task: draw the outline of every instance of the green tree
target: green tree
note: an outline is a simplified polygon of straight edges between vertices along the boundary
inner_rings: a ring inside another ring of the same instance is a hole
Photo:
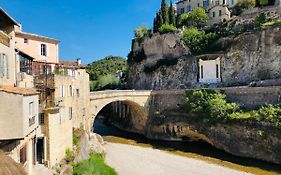
[[[163,22],[162,24],[169,24],[169,20],[168,7],[166,1],[167,0],[162,0],[161,5],[161,11],[160,9],[161,13],[161,14]],[[160,27],[162,26],[161,24]]]
[[[238,0],[237,4],[234,6],[233,10],[233,14],[235,15],[239,15],[245,10],[250,9],[256,6],[256,0]],[[257,1],[260,2],[260,0]]]
[[[181,14],[180,17],[179,22],[179,26],[188,26],[189,14],[187,13],[183,13],[185,14]]]
[[[176,20],[175,13],[175,9],[174,9],[172,1],[170,1],[169,14],[169,24],[174,25],[172,26],[176,26]]]
[[[200,7],[199,8],[195,8],[188,16],[187,21],[188,19],[187,23],[189,23],[189,25],[201,28],[202,27],[206,24],[209,18],[207,13],[206,13],[205,9],[204,9]]]

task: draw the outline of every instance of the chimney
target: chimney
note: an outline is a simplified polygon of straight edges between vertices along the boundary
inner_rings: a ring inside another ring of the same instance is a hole
[[[79,58],[77,58],[77,64],[80,65],[81,65],[81,59]]]

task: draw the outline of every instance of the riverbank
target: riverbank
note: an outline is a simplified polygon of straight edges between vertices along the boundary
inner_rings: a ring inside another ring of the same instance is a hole
[[[107,142],[105,145],[106,152],[106,156],[105,160],[107,164],[116,169],[119,175],[144,175],[142,174],[151,175],[165,175],[169,174],[180,175],[236,175],[250,175],[250,173],[243,172],[234,170],[229,168],[208,163],[204,161],[196,159],[190,158],[185,157],[172,154],[156,149],[148,147],[142,147],[124,144]]]

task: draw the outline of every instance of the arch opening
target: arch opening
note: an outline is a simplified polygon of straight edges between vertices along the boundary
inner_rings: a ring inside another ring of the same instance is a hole
[[[95,132],[95,127],[97,130],[101,123],[107,125],[112,125],[122,130],[140,134],[144,134],[145,132],[146,123],[148,119],[148,114],[145,109],[145,108],[136,103],[131,101],[126,100],[124,101],[114,101],[107,104],[98,112],[91,126],[92,126],[92,131]]]

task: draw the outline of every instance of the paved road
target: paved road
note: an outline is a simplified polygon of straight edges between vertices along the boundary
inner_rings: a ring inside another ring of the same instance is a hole
[[[112,143],[105,143],[106,153],[106,163],[112,167],[121,175],[250,175],[249,173],[241,172],[224,167],[212,164],[199,160],[180,156],[164,152],[156,149],[150,148],[146,148],[124,144]]]

